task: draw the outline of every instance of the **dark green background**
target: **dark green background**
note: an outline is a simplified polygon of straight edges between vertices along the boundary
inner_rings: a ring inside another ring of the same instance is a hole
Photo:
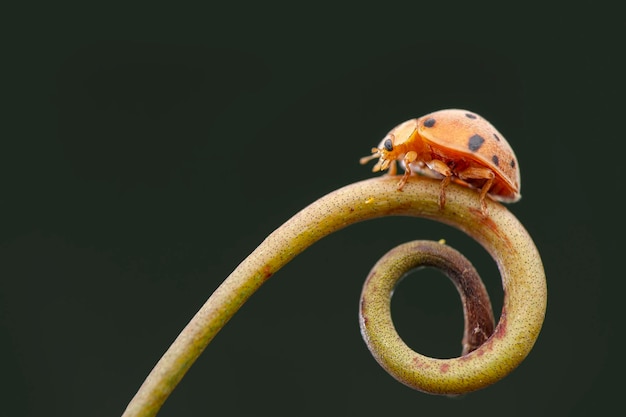
[[[273,230],[306,205],[336,188],[373,175],[358,163],[391,127],[405,120],[447,107],[467,108],[488,118],[510,141],[521,163],[523,200],[509,207],[532,234],[544,261],[549,287],[549,306],[544,328],[532,353],[515,372],[496,385],[457,400],[420,394],[396,382],[373,361],[360,337],[356,311],[362,282],[375,260],[395,245],[411,239],[444,239],[471,258],[487,284],[499,313],[502,292],[496,267],[478,245],[450,227],[419,219],[383,219],[353,226],[319,242],[275,275],[243,308],[210,345],[166,403],[160,415],[304,416],[315,415],[469,415],[546,416],[589,415],[601,406],[620,406],[621,388],[608,381],[624,370],[616,339],[623,326],[622,278],[610,263],[621,245],[621,226],[623,114],[623,32],[616,11],[569,4],[566,9],[501,4],[498,8],[389,2],[376,6],[233,4],[229,7],[90,5],[53,2],[6,11],[8,34],[3,40],[0,259],[0,334],[2,381],[0,414],[10,416],[119,416],[158,358],[219,283]],[[451,283],[434,272],[404,281],[393,300],[394,318],[401,335],[420,353],[443,357],[459,354],[462,322],[460,303]]]

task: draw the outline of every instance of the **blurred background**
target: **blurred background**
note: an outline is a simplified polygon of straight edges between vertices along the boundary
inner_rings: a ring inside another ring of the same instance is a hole
[[[359,333],[357,311],[362,282],[378,258],[395,245],[414,239],[444,239],[471,259],[485,281],[498,316],[503,297],[498,271],[489,256],[472,239],[449,227],[423,219],[389,218],[354,225],[320,241],[272,277],[217,336],[164,405],[159,416],[226,415],[236,416],[397,415],[408,413],[527,416],[581,416],[622,402],[613,378],[624,371],[615,339],[624,327],[618,297],[623,294],[623,269],[616,263],[622,228],[620,209],[623,121],[623,29],[614,11],[585,5],[521,10],[421,3],[345,6],[317,2],[310,5],[254,3],[196,7],[188,5],[74,5],[55,2],[7,10],[3,51],[3,111],[1,151],[0,294],[1,416],[119,416],[157,360],[214,289],[270,233],[299,210],[334,189],[376,175],[357,163],[395,124],[442,108],[465,108],[481,114],[504,134],[517,154],[522,174],[522,201],[509,207],[530,232],[541,254],[548,279],[549,299],[545,325],[533,351],[517,370],[494,386],[455,400],[418,393],[396,382],[372,359]],[[394,320],[401,336],[418,352],[437,357],[456,357],[461,351],[462,319],[460,300],[449,280],[428,269],[401,282],[393,299]]]

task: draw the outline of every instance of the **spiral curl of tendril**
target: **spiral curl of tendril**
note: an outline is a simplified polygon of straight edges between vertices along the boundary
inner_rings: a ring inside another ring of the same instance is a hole
[[[401,263],[405,269],[397,269],[389,273],[383,271],[390,258],[383,258],[374,268],[364,286],[360,308],[360,324],[365,341],[375,358],[394,378],[418,390],[434,394],[455,395],[475,391],[498,381],[515,369],[530,352],[539,334],[544,319],[547,302],[547,291],[545,275],[540,256],[532,239],[519,221],[502,204],[486,199],[487,213],[482,214],[476,190],[452,184],[447,190],[446,206],[439,208],[440,182],[423,176],[411,178],[401,191],[397,191],[397,176],[382,176],[348,185],[322,197],[298,213],[269,235],[226,279],[215,291],[183,330],[153,369],[127,407],[123,416],[154,416],[191,366],[219,331],[257,289],[284,265],[311,245],[325,236],[357,222],[388,216],[416,216],[439,221],[462,230],[482,245],[498,264],[504,291],[503,310],[492,334],[489,328],[489,300],[486,294],[480,294],[482,283],[476,284],[476,278],[470,278],[474,292],[464,289],[463,267],[456,267],[442,244],[426,244],[433,252],[416,261],[406,254],[407,247],[393,249],[398,257],[391,264]],[[389,305],[392,289],[399,276],[425,260],[425,264],[441,268],[455,282],[464,302],[465,325],[464,352],[460,357],[447,359],[429,358],[411,350],[398,335],[391,320]],[[474,316],[471,309],[483,311]]]

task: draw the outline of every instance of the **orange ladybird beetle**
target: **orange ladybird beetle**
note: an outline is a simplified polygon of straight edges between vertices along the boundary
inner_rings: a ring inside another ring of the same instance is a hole
[[[439,204],[442,209],[445,205],[445,189],[451,181],[480,190],[480,202],[482,213],[486,212],[485,196],[489,195],[494,200],[510,203],[518,201],[521,197],[520,190],[520,173],[517,159],[512,149],[502,134],[484,118],[470,111],[458,109],[447,109],[434,112],[416,119],[409,120],[395,127],[381,141],[378,148],[372,148],[372,155],[362,158],[360,162],[364,164],[373,159],[380,158],[373,168],[373,173],[389,168],[389,175],[395,175],[397,171],[396,161],[402,161],[405,171],[398,185],[398,191],[402,189],[413,171],[435,178],[442,178]]]

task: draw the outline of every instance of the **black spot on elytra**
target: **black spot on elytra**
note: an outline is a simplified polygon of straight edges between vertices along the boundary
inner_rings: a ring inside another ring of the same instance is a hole
[[[497,166],[499,166],[499,159],[497,155],[493,155],[492,158],[492,162]]]
[[[511,160],[510,163],[511,168],[515,168],[515,160]]]
[[[478,117],[475,115],[470,113],[466,113],[465,116],[468,118],[472,119],[476,119]]]
[[[493,135],[496,140],[499,141],[500,141],[500,139],[498,135],[494,133]]]
[[[434,126],[436,122],[437,121],[433,118],[429,118],[424,121],[424,126],[429,128]]]
[[[393,149],[393,144],[391,140],[392,139],[386,139],[384,142],[384,146],[387,151],[392,151]]]
[[[474,152],[478,151],[484,142],[486,140],[478,134],[474,134],[476,135],[471,136],[468,141],[468,147],[470,151]]]

